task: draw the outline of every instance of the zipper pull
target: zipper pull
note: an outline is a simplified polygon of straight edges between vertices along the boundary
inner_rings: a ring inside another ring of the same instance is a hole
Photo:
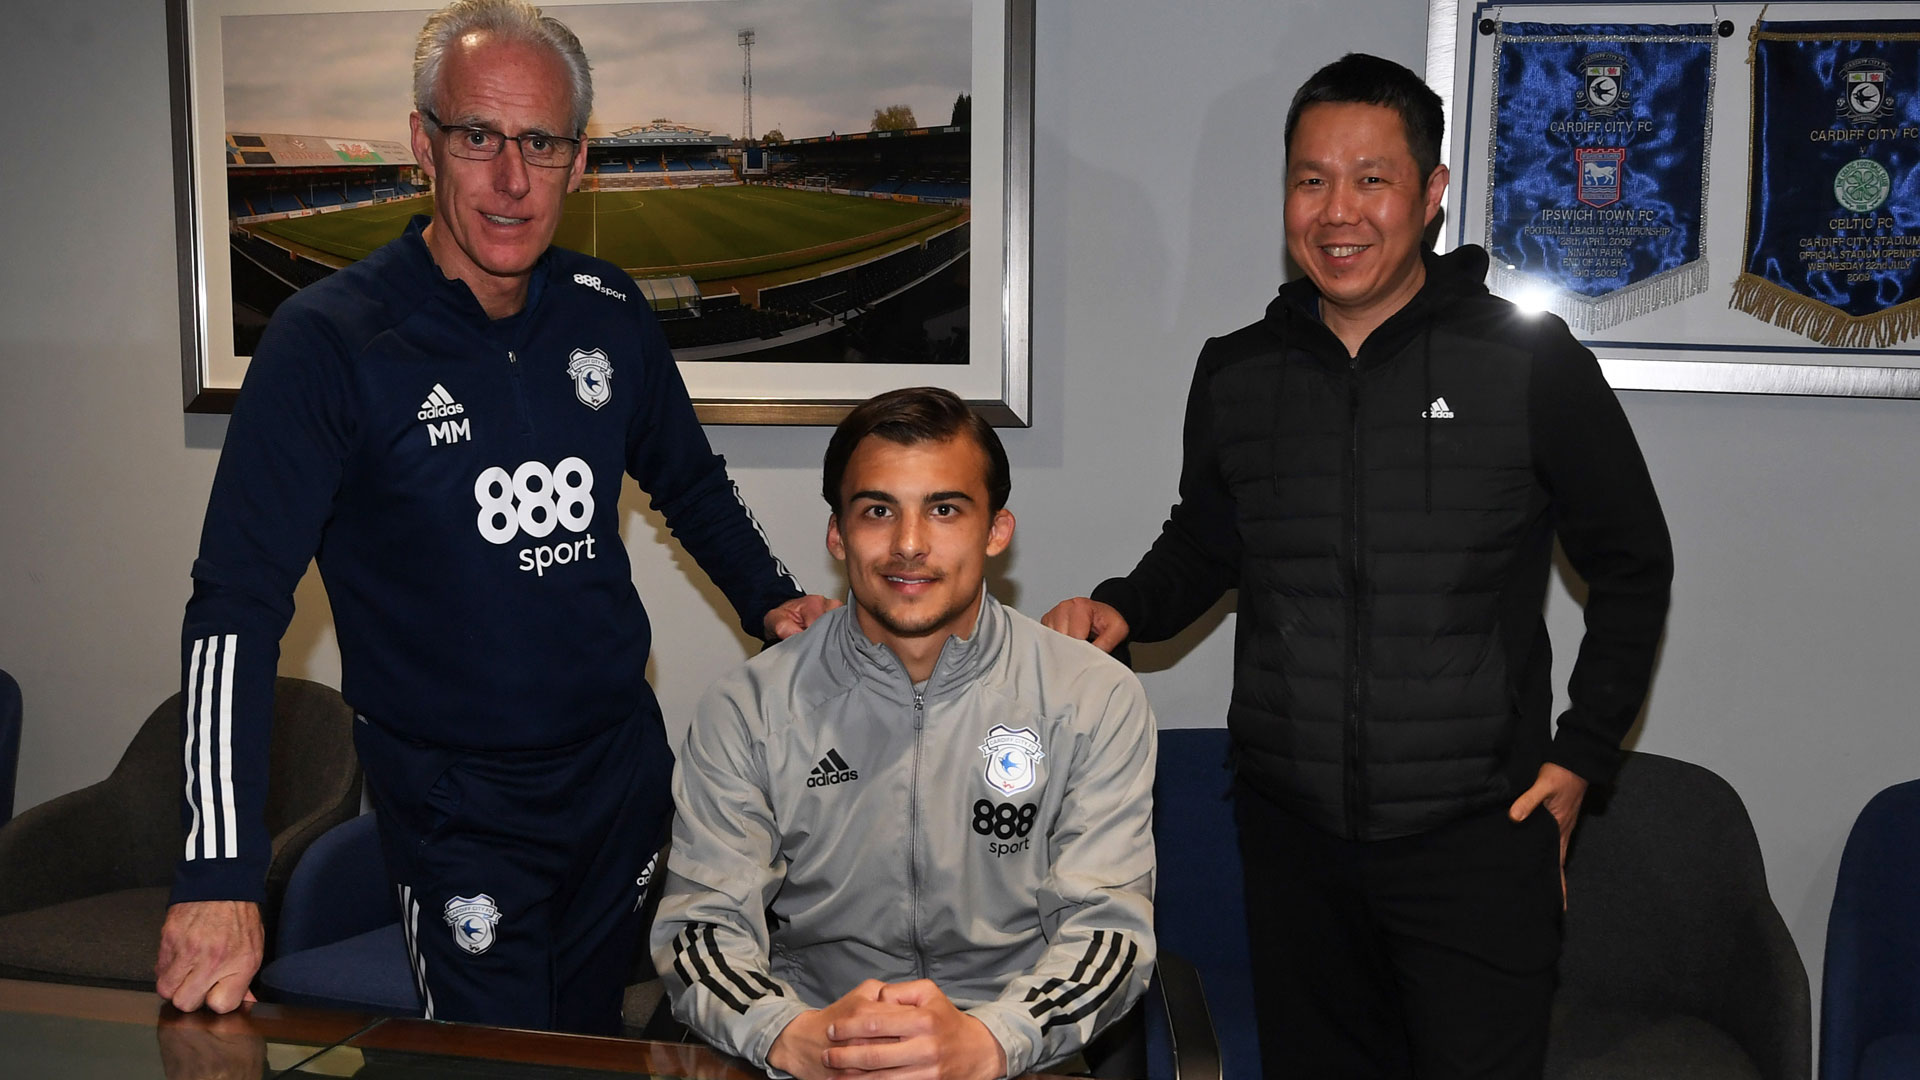
[[[924,714],[924,708],[923,695],[922,691],[916,690],[914,693],[915,729],[920,730],[922,726]]]
[[[517,364],[517,357],[514,351],[508,350],[507,357],[510,364]]]

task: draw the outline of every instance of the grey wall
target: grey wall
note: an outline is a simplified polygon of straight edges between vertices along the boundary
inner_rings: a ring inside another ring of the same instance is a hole
[[[27,806],[103,777],[141,717],[176,686],[178,616],[224,421],[180,415],[165,47],[159,0],[28,1],[1,42],[1,217],[11,256],[0,267],[0,664],[21,679],[28,703],[19,798]],[[1422,66],[1425,26],[1417,6],[1394,0],[1275,4],[1267,0],[1042,0],[1038,40],[1034,428],[1009,433],[1020,533],[1000,572],[1002,593],[1033,613],[1129,564],[1149,540],[1174,491],[1179,406],[1201,341],[1256,317],[1279,276],[1279,126],[1288,92],[1317,64],[1356,47]],[[1841,843],[1854,814],[1875,789],[1920,774],[1920,666],[1912,662],[1920,568],[1910,549],[1920,525],[1920,403],[1624,393],[1670,513],[1680,566],[1669,636],[1637,746],[1701,762],[1727,776],[1748,800],[1766,851],[1775,896],[1817,977],[1824,920]],[[738,633],[630,493],[629,547],[662,638],[652,669],[668,711],[681,720],[707,680],[745,655]],[[781,553],[814,589],[840,588],[820,544],[825,512],[813,495],[819,429],[713,429]],[[1211,726],[1224,714],[1231,615],[1146,655],[1149,687],[1164,725]],[[323,594],[308,580],[282,668],[331,682],[338,674]],[[1561,655],[1578,639],[1578,609],[1559,591],[1548,606]]]

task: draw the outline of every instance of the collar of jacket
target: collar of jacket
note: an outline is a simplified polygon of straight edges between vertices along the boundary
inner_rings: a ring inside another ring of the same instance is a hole
[[[1484,249],[1476,245],[1463,245],[1443,255],[1422,251],[1427,278],[1417,294],[1369,335],[1358,356],[1349,357],[1344,345],[1319,316],[1320,291],[1305,275],[1283,285],[1265,312],[1264,324],[1284,342],[1296,346],[1329,367],[1363,369],[1381,364],[1400,354],[1414,340],[1429,331],[1434,317],[1443,317],[1455,303],[1488,293],[1484,283],[1489,259]]]
[[[425,227],[433,221],[429,215],[413,215],[397,247],[399,257],[411,272],[400,278],[400,289],[405,292],[409,284],[418,282],[418,291],[411,296],[398,298],[415,307],[429,301],[437,301],[447,305],[463,317],[484,325],[493,322],[465,282],[445,275],[434,260],[423,235]],[[520,312],[506,318],[515,319],[534,309],[544,292],[555,250],[550,244],[537,261],[530,274],[527,300]]]
[[[982,600],[974,632],[970,637],[951,636],[944,642],[922,699],[928,703],[960,695],[997,663],[1007,646],[1011,621],[1005,608],[982,586]],[[910,706],[914,698],[913,686],[903,663],[888,645],[871,641],[860,627],[853,598],[849,594],[846,605],[829,614],[842,616],[830,630],[834,636],[825,655],[842,684],[861,679],[888,700]]]

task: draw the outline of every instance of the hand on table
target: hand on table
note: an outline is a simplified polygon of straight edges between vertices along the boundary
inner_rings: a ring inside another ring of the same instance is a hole
[[[263,958],[264,933],[258,905],[248,901],[200,901],[171,905],[163,929],[155,968],[157,992],[178,1008],[188,1012],[204,1007],[223,1014],[255,999],[248,987]]]

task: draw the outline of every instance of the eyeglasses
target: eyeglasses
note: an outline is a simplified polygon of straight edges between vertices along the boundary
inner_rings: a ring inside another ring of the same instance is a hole
[[[424,118],[435,127],[448,134],[447,149],[454,156],[469,160],[484,161],[497,158],[508,141],[517,143],[522,160],[529,166],[559,168],[572,165],[582,140],[539,133],[508,135],[486,127],[443,124],[431,111],[422,111]]]

